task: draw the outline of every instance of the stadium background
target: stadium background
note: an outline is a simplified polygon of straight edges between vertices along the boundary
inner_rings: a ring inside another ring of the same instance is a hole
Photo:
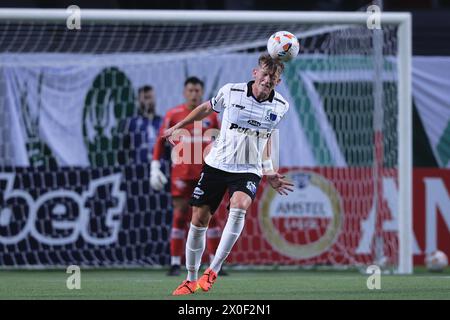
[[[414,228],[418,246],[415,253],[415,264],[423,264],[424,253],[437,247],[450,255],[450,208],[442,205],[447,202],[450,188],[450,107],[448,103],[450,80],[446,75],[450,74],[450,35],[446,31],[450,26],[449,12],[450,2],[442,1],[384,1],[384,11],[411,11],[413,15],[413,112],[414,214]],[[122,228],[133,231],[126,234],[107,225],[90,238],[89,232],[83,233],[86,237],[72,239],[66,243],[58,243],[60,250],[53,251],[51,241],[28,234],[22,241],[3,241],[1,245],[0,262],[2,266],[46,265],[51,266],[65,265],[69,262],[80,262],[87,265],[109,265],[111,261],[119,265],[148,265],[159,264],[168,265],[167,228],[160,225],[170,226],[170,215],[162,214],[158,209],[170,207],[169,197],[157,197],[144,184],[139,193],[150,194],[149,199],[139,199],[134,210],[129,208],[122,221]],[[77,157],[81,155],[73,145],[66,142],[59,147],[63,149],[47,150],[46,165],[56,172],[49,175],[41,174],[38,168],[28,167],[31,161],[27,157],[15,159],[20,167],[14,168],[15,177],[5,176],[4,181],[15,178],[14,189],[29,190],[31,197],[35,199],[58,186],[65,186],[75,182],[74,194],[81,194],[92,179],[113,174],[102,166],[120,158],[118,154],[99,161],[90,161],[92,168],[88,170],[81,168],[76,170],[56,167],[58,160],[64,166],[84,166],[83,159],[78,162]],[[139,1],[112,1],[106,2],[80,1],[76,4],[83,8],[140,9],[279,10],[299,10],[350,11],[363,10],[367,2],[361,1],[317,1],[312,4],[294,4],[290,1],[270,2],[248,1],[215,1],[211,3],[204,1],[152,1],[152,5],[146,5]],[[64,8],[73,3],[61,1],[34,1],[14,2],[3,1],[3,7],[51,8]],[[130,181],[122,190],[126,189],[128,197],[138,188],[126,174],[148,176],[148,168],[144,165],[137,165],[132,171],[124,170],[125,180]],[[163,103],[157,103],[157,112],[161,114],[181,100],[181,87]],[[120,240],[109,249],[97,251],[97,245],[103,245],[95,238],[108,239],[113,234],[119,235]],[[15,76],[27,78],[34,89],[39,87],[39,74],[27,74],[27,70],[17,70]],[[122,77],[119,70],[107,67],[98,73],[98,78],[105,77]],[[54,146],[51,140],[59,136],[49,124],[47,135],[49,144]],[[207,77],[204,67],[200,65],[187,72]],[[140,206],[153,209],[151,216],[139,216]],[[291,259],[280,256],[275,251],[275,261],[294,263]],[[253,261],[251,257],[231,257],[237,262]],[[184,78],[186,74],[182,65],[174,74]],[[208,81],[207,94],[214,92],[214,81]],[[427,184],[426,180],[433,177],[439,178],[436,184]],[[427,198],[436,193],[445,198],[431,200]],[[92,223],[104,224],[101,217],[94,217]],[[440,122],[440,132],[435,132],[437,117]],[[75,215],[77,200],[70,204]],[[160,97],[166,94],[167,89],[160,89]],[[103,183],[119,183],[114,178]],[[110,207],[117,205],[112,196]],[[99,194],[108,192],[100,187]],[[52,159],[51,152],[56,155],[57,160]],[[264,257],[257,262],[265,263]],[[132,243],[139,247],[128,247]],[[12,169],[3,163],[4,168]],[[14,76],[4,73],[5,77]],[[30,189],[31,181],[35,185]],[[144,226],[150,226],[151,232]],[[153,238],[147,239],[149,233]]]

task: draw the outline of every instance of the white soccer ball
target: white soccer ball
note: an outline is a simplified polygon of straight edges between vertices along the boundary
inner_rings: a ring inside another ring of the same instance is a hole
[[[291,60],[297,56],[299,51],[299,42],[295,35],[287,31],[279,31],[271,35],[267,43],[267,48],[268,52],[272,58],[276,59],[280,59],[281,61],[286,62]]]
[[[448,259],[445,253],[439,250],[437,250],[426,256],[425,261],[426,266],[429,271],[443,271],[443,269],[447,267],[448,263]]]

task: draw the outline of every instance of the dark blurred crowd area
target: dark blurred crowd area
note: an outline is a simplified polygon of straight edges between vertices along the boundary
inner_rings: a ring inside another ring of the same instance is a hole
[[[7,8],[66,8],[71,5],[77,5],[83,9],[152,9],[205,10],[251,10],[255,11],[266,10],[305,11],[365,11],[368,6],[374,3],[379,4],[383,11],[407,11],[412,13],[413,19],[413,55],[425,55],[446,56],[450,55],[450,7],[450,0],[325,0],[302,0],[298,1],[288,0],[159,0],[41,0],[0,0],[0,7]]]

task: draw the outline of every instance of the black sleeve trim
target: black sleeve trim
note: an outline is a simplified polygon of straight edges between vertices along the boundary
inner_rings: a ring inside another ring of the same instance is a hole
[[[285,102],[277,98],[274,98],[274,100],[279,102],[284,105],[287,104]]]
[[[212,107],[212,110],[217,113],[220,113],[220,111],[215,110],[214,107],[213,101],[214,100],[210,99],[210,103]]]

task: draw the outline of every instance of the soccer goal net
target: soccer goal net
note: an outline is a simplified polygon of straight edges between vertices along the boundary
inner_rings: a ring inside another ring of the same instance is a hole
[[[290,103],[290,111],[278,128],[280,171],[295,183],[295,192],[283,197],[277,194],[263,180],[256,199],[248,213],[244,232],[227,260],[229,264],[247,265],[364,266],[371,264],[394,268],[404,273],[411,273],[411,210],[410,17],[406,14],[381,14],[381,29],[368,28],[369,13],[232,12],[84,10],[21,10],[1,9],[0,17],[0,267],[45,267],[70,265],[119,267],[167,265],[170,261],[169,248],[172,208],[169,186],[157,193],[149,187],[149,162],[156,129],[139,127],[138,89],[147,85],[152,86],[156,96],[156,113],[163,116],[168,109],[183,102],[183,83],[188,76],[196,76],[205,82],[204,99],[210,99],[225,83],[250,81],[260,53],[266,52],[266,41],[275,31],[286,30],[296,35],[301,43],[298,58],[287,63],[278,90]],[[217,213],[223,226],[227,215],[224,202]],[[170,162],[164,160],[164,171],[170,177]]]

